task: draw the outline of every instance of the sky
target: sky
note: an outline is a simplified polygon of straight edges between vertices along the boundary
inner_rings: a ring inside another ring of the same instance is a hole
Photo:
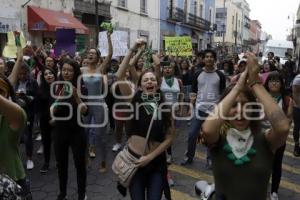
[[[273,39],[285,40],[288,33],[287,29],[290,31],[293,26],[293,14],[296,21],[296,15],[298,7],[300,3],[300,0],[247,0],[251,9],[250,16],[252,20],[256,19],[260,21],[262,25],[262,30],[272,35]],[[290,19],[287,17],[290,16]]]

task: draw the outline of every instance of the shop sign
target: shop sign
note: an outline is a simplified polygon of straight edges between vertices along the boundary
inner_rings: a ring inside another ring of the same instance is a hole
[[[32,30],[46,30],[45,22],[44,21],[40,21],[35,23],[34,23],[31,29]]]

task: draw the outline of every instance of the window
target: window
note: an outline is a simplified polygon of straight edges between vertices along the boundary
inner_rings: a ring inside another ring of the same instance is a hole
[[[140,12],[146,14],[147,14],[147,0],[140,0]]]
[[[194,4],[194,15],[197,15],[197,1],[195,1]]]
[[[232,16],[232,25],[234,25],[234,16]]]
[[[127,8],[127,0],[118,0],[118,6],[121,7]]]
[[[202,19],[203,17],[203,6],[204,5],[200,4],[199,11],[199,15]]]
[[[210,8],[209,13],[209,21],[212,22],[212,10]]]

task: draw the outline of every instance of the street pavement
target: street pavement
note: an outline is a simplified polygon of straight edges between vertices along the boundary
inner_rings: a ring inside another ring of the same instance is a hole
[[[198,199],[194,191],[194,185],[197,180],[205,180],[209,182],[213,182],[212,172],[205,168],[206,161],[205,156],[205,147],[198,145],[195,159],[192,165],[184,166],[184,167],[180,165],[186,148],[188,130],[189,130],[187,123],[181,123],[180,127],[177,128],[177,137],[172,147],[174,160],[173,164],[168,167],[175,182],[175,186],[172,189],[172,199],[177,200],[191,200]],[[97,157],[91,161],[87,177],[87,194],[89,200],[118,200],[120,199],[129,200],[128,193],[126,198],[124,198],[119,194],[116,188],[116,184],[117,180],[112,171],[110,166],[116,153],[112,152],[111,149],[114,142],[114,136],[110,131],[108,146],[108,172],[104,174],[100,174],[98,171],[99,167],[99,161]],[[36,150],[33,159],[35,164],[35,168],[27,173],[31,181],[31,188],[34,200],[55,200],[58,193],[58,184],[57,171],[55,167],[55,162],[54,155],[52,152],[50,167],[50,171],[44,175],[40,174],[39,171],[43,163],[43,155],[37,155]],[[300,158],[295,158],[292,153],[293,151],[293,145],[292,134],[290,134],[287,143],[286,151],[284,156],[282,180],[279,191],[279,200],[300,200]],[[77,200],[77,186],[75,169],[71,152],[69,153],[69,172],[68,195],[68,200]],[[40,142],[35,141],[35,149],[37,150],[40,144]],[[24,158],[24,148],[22,144],[22,154]]]

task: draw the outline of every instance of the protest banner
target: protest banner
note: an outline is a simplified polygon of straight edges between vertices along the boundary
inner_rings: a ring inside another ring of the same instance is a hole
[[[124,56],[127,54],[128,48],[128,32],[122,31],[114,31],[112,35],[111,34],[113,49],[113,56],[116,57],[120,56]],[[98,49],[100,50],[101,54],[101,56],[107,56],[108,54],[108,46],[107,35],[106,31],[102,31],[104,32],[99,32],[99,38]]]
[[[72,56],[74,56],[76,51],[76,47],[75,38],[76,38],[75,29],[57,29],[56,32],[56,42],[54,52],[56,56],[60,56],[62,51]]]
[[[192,46],[191,37],[187,36],[184,36],[180,37],[165,37],[165,50],[167,54],[167,55],[178,56],[192,56],[192,52],[193,52]]]
[[[13,31],[9,31],[11,32],[7,32],[7,35],[8,41],[6,45],[3,50],[3,56],[7,58],[17,58],[17,51],[16,40],[15,35]],[[22,32],[19,33],[19,38],[17,38],[17,40],[20,46],[23,48],[26,46],[26,41],[24,36]]]

